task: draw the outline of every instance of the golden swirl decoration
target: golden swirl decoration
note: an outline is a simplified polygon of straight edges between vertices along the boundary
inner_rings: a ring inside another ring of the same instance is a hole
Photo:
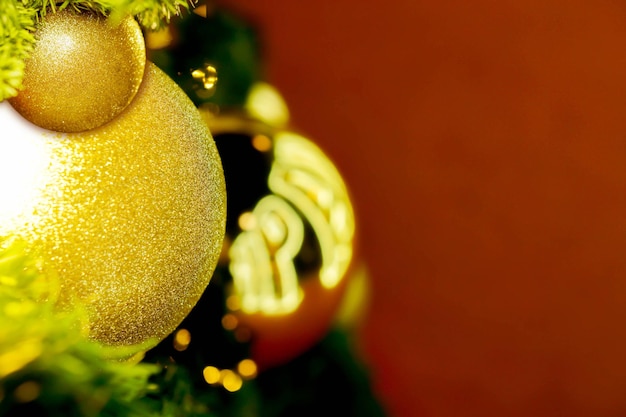
[[[303,245],[304,237],[304,219],[309,222],[319,242],[322,262],[318,275],[323,288],[331,289],[337,286],[345,275],[352,259],[355,222],[353,210],[345,184],[335,166],[317,146],[306,138],[291,132],[278,132],[273,139],[273,162],[268,179],[269,190],[274,193],[262,198],[251,212],[243,213],[238,220],[242,231],[235,239],[228,254],[231,260],[230,272],[241,299],[241,309],[247,313],[286,314],[294,311],[299,305],[303,296],[294,262]]]

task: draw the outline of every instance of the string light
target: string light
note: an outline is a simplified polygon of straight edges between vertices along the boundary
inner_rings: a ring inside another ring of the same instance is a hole
[[[233,370],[226,368],[222,369],[212,365],[208,365],[203,368],[202,373],[203,378],[206,383],[212,386],[220,386],[230,392],[235,392],[241,389],[244,381],[251,380],[257,376],[258,371],[258,367],[255,361],[249,358],[246,358],[239,361]],[[225,330],[232,331],[236,339],[243,343],[249,340],[249,333],[247,329],[238,327],[238,319],[234,314],[228,313],[222,317],[221,324]],[[190,331],[184,328],[180,328],[174,333],[173,342],[174,348],[179,351],[184,351],[189,345],[192,339]],[[231,303],[237,303],[236,297],[231,296]]]
[[[203,377],[206,383],[213,386],[221,386],[229,392],[236,392],[242,388],[244,380],[251,380],[257,376],[258,368],[255,362],[251,359],[243,359],[237,364],[236,369],[221,369],[214,366],[206,366],[203,370]]]
[[[252,139],[252,146],[257,150],[261,152],[265,152],[270,150],[272,147],[272,143],[270,139],[270,138],[265,135],[255,135]]]
[[[203,376],[205,380],[208,384],[213,385],[218,384],[220,381],[220,370],[217,368],[213,366],[206,366],[203,370]]]
[[[199,82],[200,88],[195,89],[196,93],[199,96],[203,98],[207,98],[211,96],[215,91],[218,79],[217,69],[210,64],[205,64],[201,67],[191,71],[191,75],[193,79]]]
[[[234,314],[225,314],[222,319],[222,326],[227,330],[233,330],[237,327],[238,323],[238,321]]]
[[[250,359],[244,359],[237,364],[237,370],[243,379],[251,379],[256,377],[258,371],[256,363]]]
[[[229,369],[224,369],[220,371],[220,381],[222,385],[227,391],[232,392],[238,391],[242,387],[243,383],[242,378],[238,374],[233,371]]]
[[[227,308],[231,311],[236,311],[240,309],[240,300],[238,296],[233,294],[228,296],[226,300],[226,304]]]
[[[173,344],[174,349],[178,351],[182,351],[186,350],[191,342],[191,334],[188,330],[183,328],[178,330],[175,334]]]
[[[40,384],[34,381],[26,381],[16,387],[13,394],[16,401],[23,403],[27,403],[32,401],[39,397],[41,390]]]

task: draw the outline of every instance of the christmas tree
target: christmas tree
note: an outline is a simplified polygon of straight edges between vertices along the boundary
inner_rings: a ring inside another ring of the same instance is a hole
[[[355,220],[349,189],[335,166],[314,141],[290,125],[288,105],[263,76],[260,32],[238,16],[212,3],[195,4],[180,0],[68,0],[64,2],[0,0],[0,118],[3,128],[0,147],[0,416],[27,413],[55,416],[283,416],[300,415],[385,416],[385,412],[371,388],[367,366],[360,357],[352,333],[366,302],[367,262],[360,258]]]

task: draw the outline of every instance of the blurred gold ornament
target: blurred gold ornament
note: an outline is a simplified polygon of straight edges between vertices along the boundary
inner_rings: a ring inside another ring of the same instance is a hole
[[[110,346],[129,346],[143,343],[142,348],[154,345],[173,331],[195,305],[209,282],[221,250],[225,228],[225,184],[220,158],[210,133],[191,101],[175,83],[153,64],[148,62],[144,79],[134,99],[125,111],[108,124],[87,132],[63,134],[41,129],[27,122],[6,103],[0,103],[0,123],[4,132],[0,138],[0,235],[18,236],[40,249],[59,276],[61,288],[59,307],[64,308],[77,304],[86,305],[91,315],[90,336]]]
[[[34,50],[26,62],[23,91],[9,101],[25,119],[38,126],[59,132],[81,132],[101,126],[110,121],[124,110],[134,97],[142,80],[146,61],[145,42],[139,25],[131,16],[116,25],[101,16],[89,12],[78,13],[67,10],[61,12],[49,13],[36,32],[37,42]]]
[[[224,167],[229,203],[227,217],[225,255],[218,266],[227,270],[232,280],[232,291],[228,294],[227,305],[237,322],[236,334],[248,331],[252,345],[252,358],[263,368],[274,366],[295,357],[321,338],[333,322],[341,307],[347,287],[356,265],[356,239],[355,216],[348,190],[338,170],[325,153],[311,140],[287,127],[288,110],[279,94],[269,85],[260,83],[253,88],[246,106],[240,111],[211,112],[208,106],[200,110],[214,136]]]

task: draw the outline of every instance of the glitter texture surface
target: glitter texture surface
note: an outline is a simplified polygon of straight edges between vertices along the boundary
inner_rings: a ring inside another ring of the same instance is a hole
[[[193,104],[179,87],[153,64],[147,62],[145,78],[135,98],[124,112],[110,123],[86,133],[62,134],[42,130],[38,137],[48,159],[45,184],[36,194],[36,201],[26,205],[27,209],[11,221],[11,232],[26,238],[43,249],[62,281],[61,306],[72,306],[78,300],[92,309],[91,337],[108,345],[130,345],[161,340],[175,329],[196,303],[209,282],[222,246],[225,228],[226,195],[221,161],[210,133]],[[21,140],[18,133],[13,140]]]
[[[37,41],[35,49],[26,63],[23,91],[9,101],[27,119],[40,127],[61,132],[79,132],[101,126],[122,112],[131,101],[136,93],[143,77],[146,59],[144,38],[138,23],[131,17],[126,18],[118,26],[113,26],[102,17],[88,13],[77,14],[70,11],[47,14],[45,21],[36,33]]]

